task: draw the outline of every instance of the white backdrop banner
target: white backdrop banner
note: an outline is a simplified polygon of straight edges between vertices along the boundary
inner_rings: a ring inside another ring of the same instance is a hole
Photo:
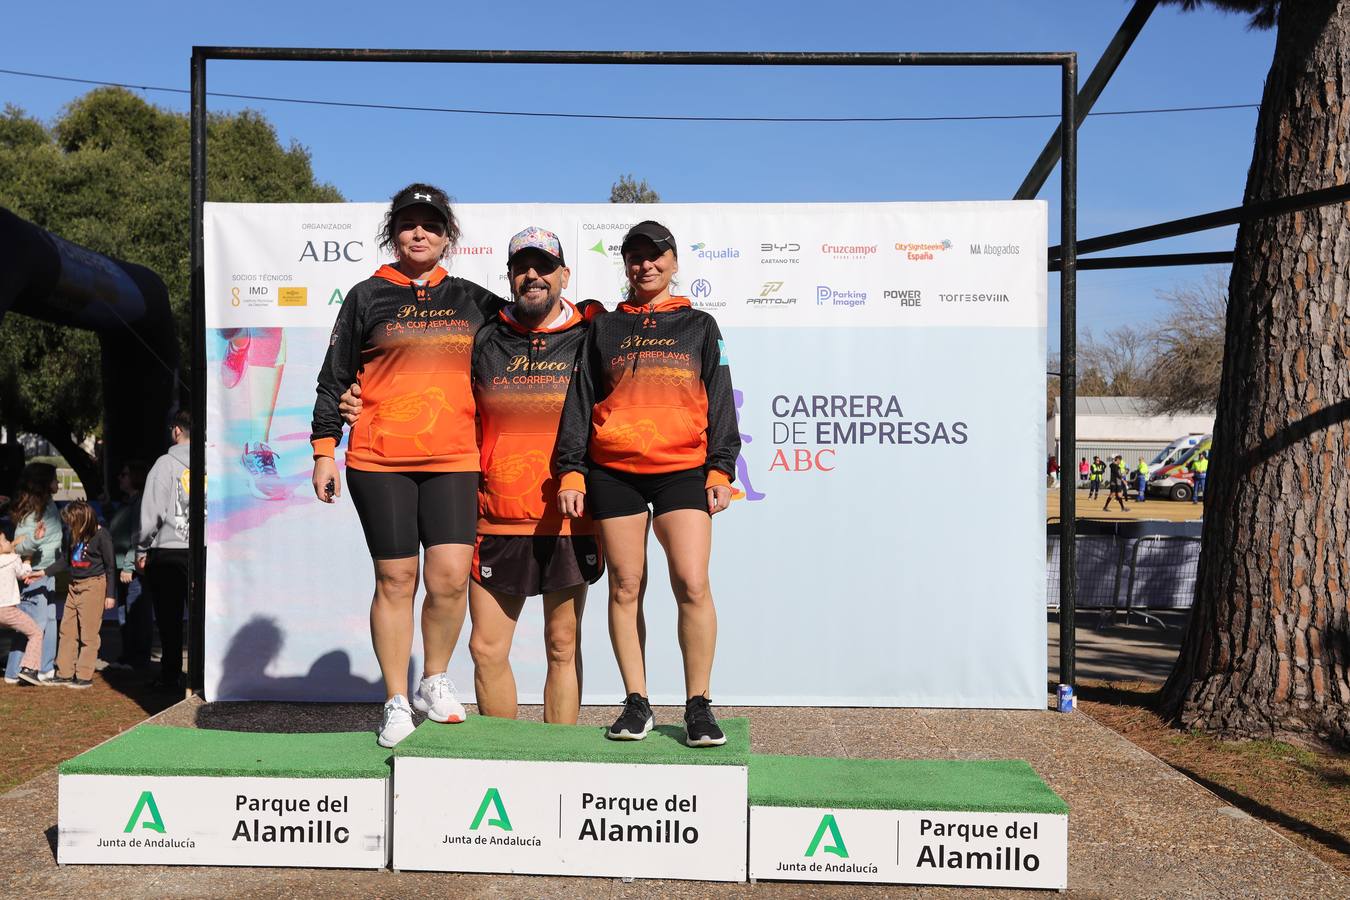
[[[649,216],[664,222],[680,240],[676,291],[719,319],[730,360],[743,443],[732,508],[715,518],[711,580],[720,619],[713,699],[722,704],[1044,708],[1046,695],[1044,427],[1047,223],[1044,202],[696,205],[459,205],[462,241],[448,264],[451,272],[506,296],[505,249],[511,234],[532,223],[559,233],[573,274],[568,299],[596,298],[613,310],[625,287],[618,245],[626,228]],[[384,261],[376,245],[383,204],[208,204],[206,208],[208,551],[206,617],[208,699],[372,700],[384,697],[367,627],[373,573],[357,518],[346,496],[330,507],[312,497],[308,438],[316,378],[333,320],[347,290]],[[655,703],[684,700],[673,600],[660,548],[652,543],[647,601],[649,689]],[[618,703],[624,691],[608,647],[604,579],[592,589],[583,627],[586,703]],[[511,657],[523,702],[540,702],[545,668],[542,620],[537,601],[522,615]],[[473,684],[467,624],[449,672],[468,698]],[[275,454],[276,480],[260,479],[259,443]],[[420,671],[419,636],[410,670]]]

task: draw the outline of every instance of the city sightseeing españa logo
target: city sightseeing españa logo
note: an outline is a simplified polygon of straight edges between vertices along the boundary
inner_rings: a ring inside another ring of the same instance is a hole
[[[943,239],[936,242],[895,242],[894,249],[898,252],[904,254],[904,258],[911,261],[931,261],[946,251],[952,249],[953,245],[949,239]]]

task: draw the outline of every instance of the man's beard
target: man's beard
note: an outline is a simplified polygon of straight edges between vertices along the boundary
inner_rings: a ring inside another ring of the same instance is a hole
[[[541,281],[531,285],[524,285],[521,291],[514,296],[518,316],[522,314],[527,317],[536,318],[546,313],[561,296],[561,288],[554,292],[549,284]],[[528,298],[524,296],[531,286],[543,286],[545,293],[541,296],[534,298]]]

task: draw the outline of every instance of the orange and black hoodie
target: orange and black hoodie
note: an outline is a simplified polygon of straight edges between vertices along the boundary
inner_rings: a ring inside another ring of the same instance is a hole
[[[560,489],[585,490],[584,477],[591,465],[632,473],[655,474],[703,468],[707,486],[731,483],[740,446],[731,379],[720,331],[712,315],[692,308],[686,298],[673,297],[651,305],[620,304],[617,311],[594,320],[564,409],[558,442],[556,467],[561,476]]]
[[[353,382],[361,384],[363,405],[358,421],[352,426],[346,459],[349,467],[363,471],[472,472],[480,468],[470,370],[474,337],[480,327],[495,317],[505,301],[474,283],[450,276],[438,265],[422,283],[415,283],[392,266],[384,265],[370,278],[354,286],[343,301],[330,337],[330,345],[319,374],[311,437],[315,456],[332,456],[343,431],[338,399]]]
[[[511,315],[510,306],[477,334],[473,355],[473,380],[480,425],[482,482],[479,497],[478,534],[550,536],[593,533],[589,515],[574,520],[562,516],[557,507],[558,480],[551,467],[562,411],[588,328],[587,316],[603,309],[589,300],[583,306],[587,314],[563,299],[563,320],[555,325],[530,330]]]

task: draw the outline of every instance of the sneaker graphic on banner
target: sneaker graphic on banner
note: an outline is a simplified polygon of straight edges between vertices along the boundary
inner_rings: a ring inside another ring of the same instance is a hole
[[[241,458],[241,464],[250,477],[250,490],[254,497],[267,500],[283,500],[289,490],[278,473],[276,465],[277,454],[265,442],[245,443]]]
[[[241,339],[229,339],[227,352],[222,361],[221,378],[223,387],[228,389],[236,387],[242,379],[246,368],[248,352],[252,340],[246,336]]]

